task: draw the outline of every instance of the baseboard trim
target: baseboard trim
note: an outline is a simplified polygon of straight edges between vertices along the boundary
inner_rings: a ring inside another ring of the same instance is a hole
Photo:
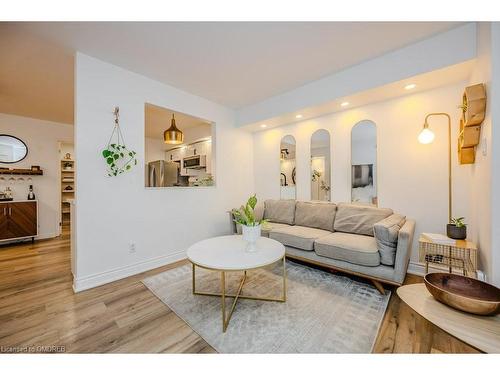
[[[410,262],[407,271],[407,273],[419,276],[425,276],[426,272],[425,271],[425,264]],[[429,272],[443,272],[444,268],[436,267],[431,264],[429,264]]]
[[[1,240],[0,239],[0,244],[5,245],[13,244],[23,242],[31,241],[33,237],[35,241],[39,240],[48,239],[54,238],[58,236],[56,233],[52,232],[51,233],[47,233],[41,234],[34,236],[28,236],[24,237]]]
[[[186,259],[186,251],[181,251],[176,253],[151,259],[122,267],[117,268],[112,270],[83,277],[74,279],[73,284],[73,291],[76,293],[103,285],[115,281],[160,267],[185,259]]]
[[[425,274],[425,265],[418,263],[416,263],[410,262],[407,271],[407,273],[419,276],[424,276]]]
[[[35,237],[35,242],[36,240],[47,239],[54,238],[59,236],[59,234],[55,232],[53,232],[49,233],[41,234]]]
[[[425,276],[426,272],[425,271],[425,264],[418,263],[414,263],[410,262],[408,268],[407,273],[419,276]],[[446,266],[437,267],[432,265],[433,264],[429,264],[429,272],[448,272]],[[476,277],[477,279],[482,281],[486,281],[486,276],[482,270],[476,270],[477,273]]]

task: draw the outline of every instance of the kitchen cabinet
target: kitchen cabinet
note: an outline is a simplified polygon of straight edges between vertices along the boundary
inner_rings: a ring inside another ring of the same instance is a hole
[[[207,174],[211,174],[213,173],[212,162],[212,142],[210,141],[206,141],[203,146],[204,148],[204,153],[206,156],[206,172]]]
[[[167,151],[166,152],[166,161],[180,161],[182,158],[182,150],[179,148],[171,150]]]
[[[187,145],[174,149],[165,152],[165,161],[179,161],[181,166],[180,173],[181,176],[196,176],[203,172],[210,174],[212,174],[212,155],[211,146],[212,144],[210,140],[206,141],[202,141]],[[206,155],[207,163],[206,170],[192,170],[183,168],[183,159],[194,155]]]
[[[38,212],[37,201],[25,201],[15,202],[12,201],[8,202],[0,202],[0,241],[15,239],[34,237],[38,235]]]

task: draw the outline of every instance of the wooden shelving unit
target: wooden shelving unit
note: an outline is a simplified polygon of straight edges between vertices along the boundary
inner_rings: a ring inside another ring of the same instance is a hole
[[[43,170],[22,169],[16,169],[0,168],[0,174],[7,175],[43,175]]]
[[[481,125],[485,118],[486,102],[486,92],[484,83],[466,87],[463,96],[462,108],[463,112],[460,122],[460,128],[458,140],[458,159],[461,164],[473,164],[475,161],[476,146],[480,143]]]
[[[71,219],[70,214],[70,202],[67,200],[73,200],[75,197],[75,172],[76,164],[72,154],[74,154],[73,145],[68,143],[59,143],[59,152],[61,157],[60,164],[60,175],[61,207],[61,225],[69,225]],[[68,153],[70,154],[71,158],[65,158]],[[70,186],[70,190],[65,189]]]

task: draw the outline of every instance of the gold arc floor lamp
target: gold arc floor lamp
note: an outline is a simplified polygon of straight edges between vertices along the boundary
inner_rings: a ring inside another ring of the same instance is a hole
[[[451,224],[452,214],[452,183],[451,150],[451,120],[450,115],[446,113],[439,112],[437,113],[431,113],[426,115],[424,123],[423,128],[418,137],[419,142],[423,144],[429,144],[433,142],[435,136],[433,132],[429,128],[428,119],[432,116],[443,116],[447,117],[448,121],[448,209],[449,221]]]

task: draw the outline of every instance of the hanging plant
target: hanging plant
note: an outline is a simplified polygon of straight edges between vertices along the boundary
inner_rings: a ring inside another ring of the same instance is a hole
[[[126,171],[130,170],[133,166],[137,165],[136,152],[131,150],[128,150],[125,144],[124,139],[119,124],[119,107],[115,107],[114,114],[115,120],[115,124],[106,148],[102,151],[102,155],[106,161],[108,176],[116,176]]]

